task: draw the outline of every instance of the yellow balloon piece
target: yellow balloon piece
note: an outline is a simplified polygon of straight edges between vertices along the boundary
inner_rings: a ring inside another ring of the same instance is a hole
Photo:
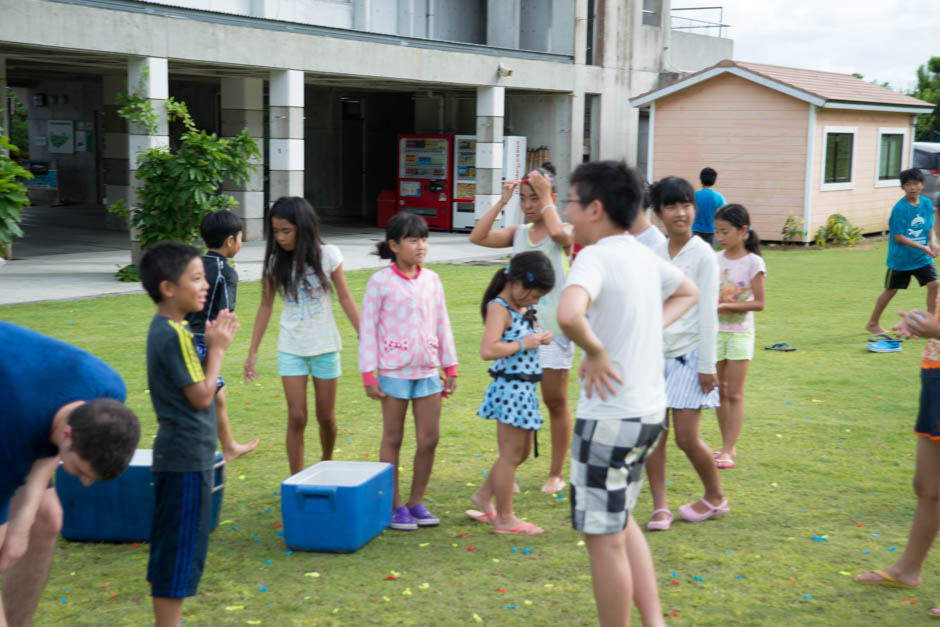
[[[554,587],[554,584],[550,583],[543,584],[545,588],[550,588]]]
[[[423,543],[419,543],[418,546],[421,547],[426,547],[430,545],[430,543],[429,542],[425,542]]]
[[[478,623],[482,623],[484,621],[483,620],[477,613],[473,613],[473,620]]]
[[[456,548],[457,546],[458,548],[458,544],[454,543],[452,543],[452,547]]]
[[[232,612],[235,611],[239,611],[244,609],[244,606],[238,605],[240,606],[226,606],[224,610]]]
[[[385,596],[382,597],[384,602],[390,602],[391,599],[389,597]]]
[[[583,540],[579,540],[576,545],[580,547],[581,546],[585,546],[585,542]]]
[[[497,558],[492,558],[492,562],[497,563],[498,563],[501,561]]]
[[[412,592],[410,588],[407,588],[401,593],[405,596],[411,596],[412,594]]]
[[[315,572],[308,572],[303,575],[307,577],[319,578],[321,573],[313,571]]]
[[[430,585],[429,583],[425,582],[423,583],[422,583],[418,586],[420,590],[425,590],[429,589]]]
[[[240,480],[245,480],[246,476],[245,475],[241,475],[237,478]]]
[[[533,605],[533,601],[526,599],[528,600],[524,600],[524,604],[528,606],[529,606]]]
[[[247,620],[246,623],[250,625],[260,625],[262,621],[258,620]]]
[[[842,575],[847,576],[851,576],[852,573],[845,571],[839,571],[839,574]]]

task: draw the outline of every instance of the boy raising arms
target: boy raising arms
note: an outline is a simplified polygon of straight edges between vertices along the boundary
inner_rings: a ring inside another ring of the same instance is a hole
[[[215,320],[220,311],[224,309],[234,313],[239,275],[227,261],[238,253],[242,245],[242,224],[237,215],[227,210],[218,210],[205,215],[200,226],[201,236],[208,249],[202,259],[209,291],[205,304],[200,311],[187,313],[186,320],[194,337],[197,352],[201,361],[206,360],[205,333],[206,323]],[[246,444],[240,444],[232,437],[226,406],[227,388],[224,381],[220,375],[217,384],[215,403],[218,437],[225,461],[229,462],[255,449],[259,442],[257,438]]]
[[[156,626],[175,627],[181,623],[183,597],[196,595],[207,554],[211,511],[212,470],[215,456],[216,422],[214,403],[217,382],[225,350],[230,346],[238,325],[235,315],[227,310],[220,311],[216,319],[205,324],[206,355],[204,372],[197,355],[192,333],[188,330],[184,315],[203,309],[209,287],[199,253],[195,248],[176,242],[162,242],[149,249],[139,263],[143,286],[157,305],[147,336],[147,365],[150,394],[158,422],[158,431],[153,447],[153,465],[155,505],[147,578],[151,586]]]
[[[633,221],[644,193],[639,176],[622,162],[606,161],[582,164],[572,174],[566,216],[574,228],[574,240],[583,246],[568,275],[558,311],[558,323],[567,336],[585,351],[579,374],[583,390],[578,404],[571,451],[571,503],[573,528],[585,533],[599,622],[602,626],[629,625],[630,609],[634,597],[644,625],[663,625],[652,559],[644,537],[631,515],[640,488],[645,460],[658,441],[665,417],[666,404],[662,331],[695,304],[699,292],[680,270],[654,254],[625,231]]]
[[[884,310],[899,289],[907,289],[911,276],[916,277],[920,285],[927,287],[927,310],[932,316],[936,311],[936,301],[939,285],[938,274],[932,260],[940,251],[935,240],[933,206],[929,199],[919,195],[924,186],[924,176],[918,168],[901,171],[899,177],[904,196],[893,207],[889,221],[890,237],[886,264],[888,268],[885,280],[885,289],[877,300],[866,330],[874,334],[884,334],[888,332],[880,325],[880,318]]]

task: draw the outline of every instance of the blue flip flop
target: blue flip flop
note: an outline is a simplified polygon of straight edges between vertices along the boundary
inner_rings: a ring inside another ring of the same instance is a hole
[[[767,350],[786,352],[792,352],[798,350],[792,346],[788,343],[777,343],[770,346],[765,346],[764,349]]]
[[[898,352],[902,350],[899,341],[889,340],[878,340],[878,341],[867,343],[867,349],[872,352],[881,353]]]

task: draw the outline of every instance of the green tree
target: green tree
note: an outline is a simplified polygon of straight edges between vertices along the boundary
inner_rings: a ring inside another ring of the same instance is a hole
[[[23,233],[19,226],[22,210],[29,205],[26,185],[22,181],[34,177],[9,156],[9,152],[15,152],[17,148],[11,144],[7,136],[0,134],[0,254],[12,244],[13,237],[22,237]]]
[[[916,134],[918,139],[924,141],[940,141],[940,56],[934,56],[917,68],[917,84],[914,90],[910,95],[935,105],[933,112],[929,114],[922,114],[917,117],[917,123]]]
[[[153,148],[137,155],[138,168],[135,176],[141,181],[137,190],[137,204],[132,211],[121,201],[109,207],[110,211],[126,216],[132,226],[139,231],[141,247],[146,248],[156,242],[172,240],[192,243],[203,217],[211,211],[237,208],[237,201],[221,192],[222,182],[227,179],[242,182],[254,168],[249,161],[260,156],[259,147],[245,130],[235,137],[219,138],[216,134],[197,129],[185,104],[170,98],[166,103],[168,121],[178,121],[185,127],[176,150],[168,147]],[[118,113],[130,122],[140,124],[152,132],[156,131],[157,117],[148,100],[136,95],[122,94],[118,102],[122,107]]]

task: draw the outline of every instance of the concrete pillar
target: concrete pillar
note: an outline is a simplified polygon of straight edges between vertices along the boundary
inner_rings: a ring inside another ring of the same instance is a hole
[[[260,147],[263,142],[264,127],[263,80],[252,78],[221,78],[221,136],[226,137],[234,137],[244,129],[253,137]],[[253,161],[256,170],[250,173],[244,182],[239,183],[229,180],[223,182],[223,190],[238,202],[238,207],[235,211],[243,222],[243,236],[246,241],[260,239],[263,235],[264,203],[263,157]]]
[[[477,122],[475,208],[475,215],[477,220],[499,200],[501,191],[503,158],[503,129],[504,121],[505,87],[477,87],[477,105],[476,110]]]
[[[167,58],[147,57],[131,57],[128,61],[127,92],[146,98],[158,115],[156,131],[149,129],[138,123],[128,123],[127,128],[128,187],[127,202],[132,211],[136,208],[138,182],[136,175],[138,154],[150,149],[169,145],[168,128],[165,105],[168,98],[168,62]],[[139,233],[132,228],[130,233],[131,243],[132,263],[138,263],[142,252],[139,241]]]
[[[0,55],[0,134],[9,136],[10,132],[7,92],[6,67],[6,57]]]
[[[128,158],[128,133],[127,122],[118,115],[117,96],[126,89],[125,78],[120,75],[103,75],[102,80],[102,109],[100,123],[103,147],[102,161],[105,205],[112,205],[121,200],[128,202],[130,164]],[[126,220],[122,217],[109,212],[106,217],[106,227],[115,230],[124,230],[128,229]]]
[[[487,0],[487,9],[486,14],[487,22],[486,27],[487,45],[497,47],[516,49],[520,48],[520,22],[521,0]]]
[[[277,70],[270,73],[269,112],[269,144],[270,166],[269,171],[270,203],[283,196],[304,196],[304,89],[303,72],[298,70]]]

